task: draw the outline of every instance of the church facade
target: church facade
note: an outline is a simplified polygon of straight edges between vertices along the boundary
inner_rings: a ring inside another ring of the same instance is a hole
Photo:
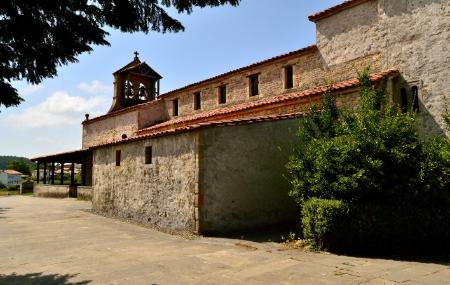
[[[450,76],[450,0],[351,0],[308,17],[316,24],[317,44],[266,60],[198,82],[164,94],[159,93],[161,76],[137,56],[128,64],[114,73],[115,85],[113,102],[108,114],[95,118],[87,117],[83,124],[82,149],[72,152],[35,158],[39,165],[59,163],[81,163],[83,167],[83,184],[90,186],[93,208],[97,212],[151,225],[164,231],[177,232],[210,233],[238,230],[292,221],[297,218],[294,204],[288,196],[289,184],[283,176],[298,125],[298,121],[329,87],[326,82],[333,81],[332,87],[338,106],[355,107],[358,103],[358,81],[355,77],[356,72],[370,65],[374,84],[384,86],[390,98],[403,107],[412,103],[414,97],[418,97],[418,113],[422,134],[445,134],[441,117],[449,100],[450,88],[446,81]],[[37,184],[35,193],[49,192],[44,188],[53,185]]]

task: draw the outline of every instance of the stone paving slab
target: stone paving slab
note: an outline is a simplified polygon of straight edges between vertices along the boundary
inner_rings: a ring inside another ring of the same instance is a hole
[[[444,284],[450,284],[450,262],[412,262],[381,259],[348,257],[322,253],[311,253],[298,250],[285,250],[281,245],[274,243],[262,243],[222,238],[196,238],[191,240],[162,233],[151,229],[96,215],[87,212],[91,207],[90,202],[79,201],[72,199],[52,199],[18,196],[0,198],[0,285],[31,284],[177,284]]]

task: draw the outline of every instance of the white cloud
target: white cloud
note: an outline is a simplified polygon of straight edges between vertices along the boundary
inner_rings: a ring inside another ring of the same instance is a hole
[[[83,82],[78,85],[78,89],[83,92],[93,94],[104,94],[112,91],[112,86],[103,85],[100,81],[96,80],[95,80],[90,83],[90,84]]]
[[[47,127],[51,127],[80,124],[84,118],[84,114],[93,111],[105,101],[104,97],[95,96],[87,99],[79,96],[71,96],[67,93],[62,91],[58,91],[47,97],[45,101],[40,103],[39,104],[25,109],[18,113],[14,113],[5,118],[7,124],[19,127],[29,127],[34,128]]]
[[[22,95],[26,95],[34,93],[38,91],[44,87],[42,84],[38,84],[40,85],[29,85],[23,88],[18,90],[18,93]]]

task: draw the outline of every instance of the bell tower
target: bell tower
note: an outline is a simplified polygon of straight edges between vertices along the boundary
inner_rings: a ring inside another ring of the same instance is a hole
[[[108,113],[139,104],[154,100],[159,96],[160,84],[161,75],[160,75],[147,64],[145,62],[141,62],[138,56],[138,52],[135,52],[133,61],[113,73],[114,79],[114,95],[112,105]]]

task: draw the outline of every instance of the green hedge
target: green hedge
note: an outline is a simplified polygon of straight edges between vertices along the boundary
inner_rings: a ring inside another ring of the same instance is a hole
[[[360,103],[357,110],[347,110],[337,109],[331,90],[324,95],[321,105],[312,107],[309,115],[301,119],[294,150],[287,167],[291,188],[290,194],[298,204],[301,211],[301,216],[303,237],[316,248],[334,251],[373,252],[380,253],[432,251],[448,251],[450,247],[450,141],[445,137],[423,138],[418,134],[416,115],[412,108],[405,113],[386,97],[382,83],[376,89],[367,70],[359,74],[360,88]],[[450,122],[450,114],[446,121]]]
[[[302,225],[304,238],[308,240],[314,248],[340,252],[400,253],[405,252],[413,253],[424,252],[441,252],[450,250],[450,205],[434,200],[424,204],[425,199],[400,203],[391,203],[346,202],[339,200],[332,200],[312,198],[304,203],[302,210]]]

